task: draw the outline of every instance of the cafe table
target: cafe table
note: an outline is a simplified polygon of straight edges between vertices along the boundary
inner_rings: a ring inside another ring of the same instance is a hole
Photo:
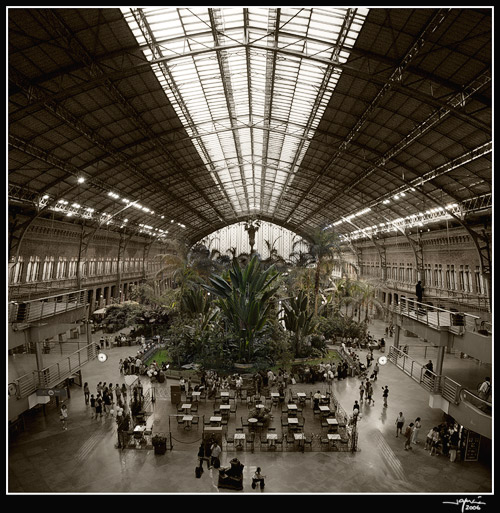
[[[243,446],[243,441],[244,441],[246,437],[245,433],[235,433],[234,438],[235,441],[238,440],[238,443],[234,443],[236,447],[241,449]]]
[[[277,392],[271,392],[271,397],[275,397],[279,398],[280,394]]]
[[[308,395],[306,393],[302,392],[297,392],[296,395],[300,398],[304,398]]]
[[[218,424],[222,421],[222,417],[220,416],[211,416],[210,418],[210,422],[213,424]]]
[[[323,416],[327,415],[330,411],[330,408],[328,406],[320,405],[319,408],[320,411]]]
[[[298,418],[294,417],[288,417],[288,424],[293,424],[298,425]]]
[[[276,441],[278,437],[277,433],[267,433],[266,437],[268,441],[269,439],[270,444],[270,448],[274,448],[276,447],[275,442]]]
[[[183,422],[185,423],[184,428],[185,429],[189,429],[191,428],[191,424],[193,417],[192,415],[184,415],[182,418]]]
[[[294,433],[294,438],[298,443],[299,447],[301,447],[303,446],[303,442],[304,438],[305,438],[304,433]]]
[[[338,427],[338,422],[336,418],[332,418],[330,417],[326,419],[326,421],[330,426],[334,427]]]
[[[191,408],[192,404],[188,403],[184,403],[186,404],[182,404],[181,408],[185,410],[187,412],[189,412]]]
[[[227,391],[222,391],[220,394],[221,397],[229,397],[230,393]]]
[[[256,404],[255,407],[259,409],[265,408],[265,405],[263,404]]]
[[[293,403],[288,403],[287,406],[289,410],[295,410],[296,412],[297,408],[297,405]]]
[[[337,443],[341,440],[341,435],[337,434],[332,434],[328,433],[327,435],[328,441],[329,439],[332,444],[332,446],[337,447]]]
[[[198,401],[201,394],[201,392],[199,391],[194,391],[193,390],[192,395],[194,401]]]
[[[230,405],[226,404],[221,404],[219,408],[221,409],[219,410],[230,410]]]
[[[253,429],[256,425],[258,421],[258,419],[256,418],[250,417],[252,418],[248,418],[249,426],[250,427]]]

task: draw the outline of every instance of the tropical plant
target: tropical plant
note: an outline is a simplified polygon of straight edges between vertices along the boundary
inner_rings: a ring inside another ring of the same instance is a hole
[[[272,266],[262,271],[257,257],[255,255],[245,268],[241,269],[238,259],[233,259],[232,267],[229,273],[229,282],[223,276],[213,276],[209,278],[211,285],[202,285],[203,288],[218,298],[217,303],[227,322],[227,328],[233,332],[239,342],[238,357],[243,361],[250,361],[256,337],[264,328],[269,318],[271,305],[270,300],[278,287],[270,287],[279,275]]]
[[[297,297],[293,297],[282,301],[283,315],[283,319],[285,327],[291,334],[292,346],[296,357],[301,357],[305,339],[311,335],[314,331],[316,324],[313,320],[313,313],[309,312],[307,295],[301,290]]]

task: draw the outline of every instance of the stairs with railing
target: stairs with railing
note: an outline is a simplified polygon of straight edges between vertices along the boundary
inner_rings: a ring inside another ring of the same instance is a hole
[[[388,360],[419,384],[431,394],[438,394],[447,401],[447,413],[453,417],[458,422],[468,428],[488,438],[492,438],[492,404],[479,397],[476,392],[468,389],[446,375],[439,375],[425,368],[425,366],[394,346],[389,347]]]

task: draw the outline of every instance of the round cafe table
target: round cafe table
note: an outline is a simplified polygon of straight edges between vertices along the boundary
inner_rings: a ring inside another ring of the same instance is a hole
[[[258,421],[258,419],[256,418],[248,418],[248,421],[251,428],[254,428],[256,425]]]

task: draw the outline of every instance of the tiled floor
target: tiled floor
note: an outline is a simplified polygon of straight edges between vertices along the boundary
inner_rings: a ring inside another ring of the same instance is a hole
[[[355,453],[333,452],[238,452],[237,456],[244,465],[244,491],[234,492],[217,489],[217,471],[206,469],[201,478],[196,480],[194,473],[202,428],[188,432],[173,426],[174,448],[163,455],[155,455],[153,450],[119,450],[115,448],[116,436],[115,421],[109,417],[93,421],[84,403],[82,390],[74,386],[67,402],[70,416],[67,431],[62,431],[55,408],[48,408],[47,415],[38,414],[27,422],[27,429],[9,447],[8,492],[13,493],[39,492],[110,493],[237,493],[370,493],[488,493],[492,491],[492,466],[476,462],[451,462],[443,456],[430,456],[419,443],[412,451],[403,451],[404,439],[395,437],[395,418],[401,410],[409,422],[419,416],[422,420],[421,440],[427,431],[442,420],[442,411],[428,406],[428,395],[420,386],[391,364],[381,367],[378,382],[381,387],[388,384],[390,391],[388,408],[382,407],[382,390],[375,392],[375,406],[362,405],[363,417],[359,424],[359,451]],[[123,347],[107,351],[110,358],[104,363],[94,361],[84,367],[83,377],[94,391],[97,381],[122,382],[117,363],[120,358],[133,353],[135,348]],[[475,383],[491,371],[491,367],[446,355],[444,370],[464,376]],[[158,396],[150,422],[155,430],[166,429],[168,412],[175,413],[169,399],[168,390],[175,380],[169,380],[163,386],[166,392],[164,399]],[[359,380],[355,378],[334,382],[333,391],[346,411],[350,411],[358,393]],[[251,477],[257,465],[267,477],[265,492],[250,489]],[[384,325],[376,321],[369,329],[376,336],[381,336]],[[223,452],[221,462],[224,467],[235,456],[235,452]],[[326,386],[296,384],[295,389],[315,390]],[[423,342],[415,338],[403,337],[402,342],[422,346]],[[229,431],[234,431],[234,420],[230,420]],[[199,408],[210,408],[211,403]],[[304,427],[307,433],[309,419]]]

